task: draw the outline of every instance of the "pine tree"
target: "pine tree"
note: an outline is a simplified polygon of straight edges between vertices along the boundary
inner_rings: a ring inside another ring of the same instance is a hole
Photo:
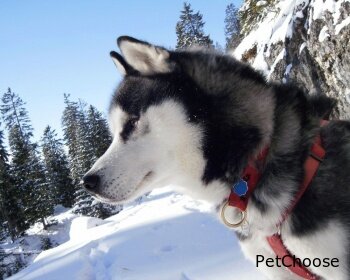
[[[92,204],[93,200],[84,189],[83,190],[80,184],[81,179],[88,168],[83,162],[84,155],[83,157],[82,153],[84,150],[83,137],[84,129],[82,125],[84,121],[84,116],[78,103],[69,100],[69,94],[64,94],[64,99],[65,107],[62,118],[62,122],[64,134],[64,140],[68,148],[69,166],[74,187],[74,207],[77,213],[89,214],[89,208]]]
[[[87,112],[88,134],[87,136],[93,152],[93,160],[95,161],[102,156],[111,144],[112,139],[109,131],[107,121],[99,111],[94,107],[90,105]]]
[[[91,105],[87,112],[85,103],[81,101],[77,102],[73,102],[69,100],[69,95],[64,95],[66,107],[63,114],[62,121],[65,141],[68,147],[68,151],[71,173],[76,190],[75,195],[75,200],[74,211],[81,214],[105,218],[119,211],[118,207],[112,206],[95,201],[90,194],[89,194],[81,187],[80,182],[83,176],[91,167],[96,160],[103,154],[110,144],[111,138],[109,134],[106,121],[98,111]]]
[[[63,145],[60,139],[57,139],[57,134],[50,126],[46,126],[43,136],[41,140],[42,144],[41,146],[44,164],[46,180],[48,184],[48,188],[50,191],[50,198],[55,205],[60,204],[66,207],[72,207],[74,200],[74,188],[72,180],[70,177],[70,171],[68,165],[68,160],[64,151]]]
[[[110,132],[108,128],[107,120],[103,116],[96,108],[90,105],[87,112],[87,116],[88,132],[87,137],[91,148],[93,152],[92,156],[94,161],[95,161],[104,154],[112,142],[112,138]],[[121,210],[121,206],[110,205],[103,203],[95,203],[92,215],[97,216],[101,218],[107,218],[113,214],[117,213]]]
[[[45,230],[47,226],[46,218],[54,213],[54,208],[55,204],[52,198],[51,191],[45,177],[45,169],[43,163],[40,158],[38,151],[38,147],[37,143],[34,143],[33,148],[30,153],[27,163],[28,163],[28,171],[26,179],[31,185],[31,189],[29,199],[29,204],[31,207],[29,214],[27,218],[30,224],[31,225],[38,221],[42,222]]]
[[[90,142],[89,133],[91,133],[89,123],[87,116],[87,111],[86,109],[87,105],[84,101],[80,100],[78,102],[78,120],[77,118],[78,126],[77,130],[78,138],[78,157],[82,173],[80,178],[91,168],[96,159],[94,156],[94,148]]]
[[[183,10],[181,12],[180,19],[176,25],[177,43],[176,48],[179,49],[189,47],[194,45],[208,47],[208,48],[213,47],[213,41],[211,40],[209,35],[205,35],[203,30],[205,22],[203,20],[203,16],[199,12],[195,13],[193,11],[190,4],[185,2]]]
[[[68,148],[69,164],[69,168],[71,173],[71,177],[73,180],[73,184],[77,187],[81,179],[83,172],[81,169],[79,161],[79,137],[78,133],[79,121],[79,107],[77,102],[73,102],[69,100],[69,95],[64,93],[64,99],[65,107],[62,118],[62,123],[64,135],[64,139],[65,143]]]
[[[74,207],[75,212],[80,214],[99,217],[98,213],[96,213],[96,204],[92,196],[81,187],[79,183],[84,174],[91,168],[94,162],[93,155],[93,148],[90,144],[88,135],[89,131],[89,128],[86,115],[86,104],[80,100],[76,105],[77,112],[76,117],[77,117],[76,122],[78,124],[76,134],[77,132],[77,153],[76,155],[79,166],[80,173],[77,179],[78,187],[76,193],[76,201]]]
[[[236,48],[239,44],[241,41],[240,33],[241,29],[239,17],[239,12],[238,10],[232,2],[231,4],[230,4],[226,7],[225,26],[226,46],[226,50],[232,50]]]
[[[13,241],[18,234],[17,230],[17,226],[21,223],[21,218],[24,220],[23,214],[18,204],[18,200],[21,198],[14,187],[13,181],[11,176],[10,167],[8,163],[8,154],[4,145],[3,140],[3,131],[0,131],[0,230],[0,241],[4,237],[10,235]]]
[[[48,196],[48,191],[44,173],[43,166],[38,155],[37,148],[37,144],[32,142],[32,129],[28,115],[25,108],[25,104],[19,96],[8,89],[7,93],[3,94],[1,109],[2,115],[9,133],[9,143],[11,154],[11,167],[15,186],[18,193],[19,203],[23,213],[25,222],[17,226],[18,231],[22,232],[31,225],[40,220],[46,228],[45,218],[53,212],[53,205],[47,202]]]

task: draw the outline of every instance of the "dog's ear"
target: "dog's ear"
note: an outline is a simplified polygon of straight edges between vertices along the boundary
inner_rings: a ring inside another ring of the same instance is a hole
[[[124,57],[126,62],[134,69],[142,74],[169,73],[172,69],[172,65],[169,60],[170,55],[169,51],[164,48],[152,45],[146,42],[135,39],[131,37],[126,36],[122,36],[117,39],[117,43]]]
[[[114,63],[119,71],[122,75],[130,74],[131,72],[135,71],[125,60],[120,54],[114,51],[112,51],[111,50],[110,55]]]

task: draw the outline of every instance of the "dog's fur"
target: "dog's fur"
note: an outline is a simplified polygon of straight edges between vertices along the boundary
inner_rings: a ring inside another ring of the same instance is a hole
[[[312,97],[290,85],[268,84],[260,73],[228,56],[202,50],[170,51],[123,35],[117,40],[122,55],[112,51],[111,56],[124,77],[113,97],[110,109],[110,123],[114,139],[106,153],[98,160],[85,177],[98,176],[98,184],[89,190],[96,197],[105,202],[120,203],[131,200],[155,188],[171,184],[175,186],[177,190],[211,202],[218,208],[227,200],[231,188],[238,179],[249,158],[256,156],[265,146],[269,146],[269,153],[262,171],[262,176],[248,204],[247,210],[249,230],[237,231],[241,246],[246,256],[255,262],[257,253],[268,257],[276,257],[264,238],[276,232],[276,224],[298,190],[304,175],[303,164],[317,133],[321,134],[326,156],[311,184],[281,228],[283,240],[290,252],[301,258],[339,258],[340,266],[336,268],[311,267],[310,270],[325,279],[350,280],[350,246],[349,242],[350,226],[350,121],[332,121],[325,127],[319,128],[320,120],[331,111],[335,101],[321,95]],[[272,279],[300,279],[282,267],[261,267],[264,273]],[[235,219],[239,212],[230,208],[231,219]]]

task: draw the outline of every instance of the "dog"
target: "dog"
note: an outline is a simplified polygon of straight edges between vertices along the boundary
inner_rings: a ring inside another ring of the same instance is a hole
[[[211,203],[220,211],[230,195],[233,186],[240,180],[242,171],[251,158],[256,158],[266,146],[268,150],[264,164],[260,166],[261,176],[248,201],[244,225],[235,229],[245,256],[254,262],[269,279],[303,279],[282,265],[271,265],[276,255],[265,238],[276,233],[276,227],[286,209],[290,206],[303,180],[305,173],[303,166],[316,136],[320,135],[326,154],[310,184],[279,228],[282,240],[289,252],[299,258],[308,258],[313,262],[307,269],[321,279],[344,280],[350,278],[350,121],[331,121],[325,126],[320,126],[320,120],[330,113],[335,104],[334,100],[319,94],[311,96],[291,85],[268,83],[262,74],[229,56],[202,49],[194,49],[173,51],[123,35],[117,41],[121,54],[112,51],[111,56],[123,78],[113,96],[109,111],[110,130],[113,135],[113,142],[106,152],[83,177],[84,187],[95,197],[105,203],[123,203],[134,199],[154,189],[171,184],[177,191]],[[241,212],[233,206],[225,209],[225,219],[233,221],[240,219]],[[315,259],[325,261],[319,266]],[[331,265],[329,260],[339,260]]]

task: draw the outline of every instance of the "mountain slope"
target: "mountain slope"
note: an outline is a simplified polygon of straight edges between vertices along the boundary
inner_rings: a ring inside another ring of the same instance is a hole
[[[223,279],[264,279],[257,271],[253,264],[245,260],[241,252],[233,232],[224,227],[218,220],[209,213],[210,208],[207,204],[193,200],[185,196],[173,193],[165,189],[152,192],[141,204],[128,206],[119,214],[105,220],[83,217],[73,220],[70,232],[70,240],[62,245],[41,253],[30,266],[13,276],[11,280],[19,279],[23,280],[70,279],[78,280],[97,279],[131,279],[154,280]]]
[[[264,1],[246,0],[241,10],[244,39],[234,52],[235,57],[251,64],[256,68],[264,72],[270,81],[287,82],[292,82],[311,93],[322,93],[334,97],[338,100],[338,111],[334,114],[343,118],[350,118],[350,49],[349,45],[350,37],[350,0],[268,0]]]

